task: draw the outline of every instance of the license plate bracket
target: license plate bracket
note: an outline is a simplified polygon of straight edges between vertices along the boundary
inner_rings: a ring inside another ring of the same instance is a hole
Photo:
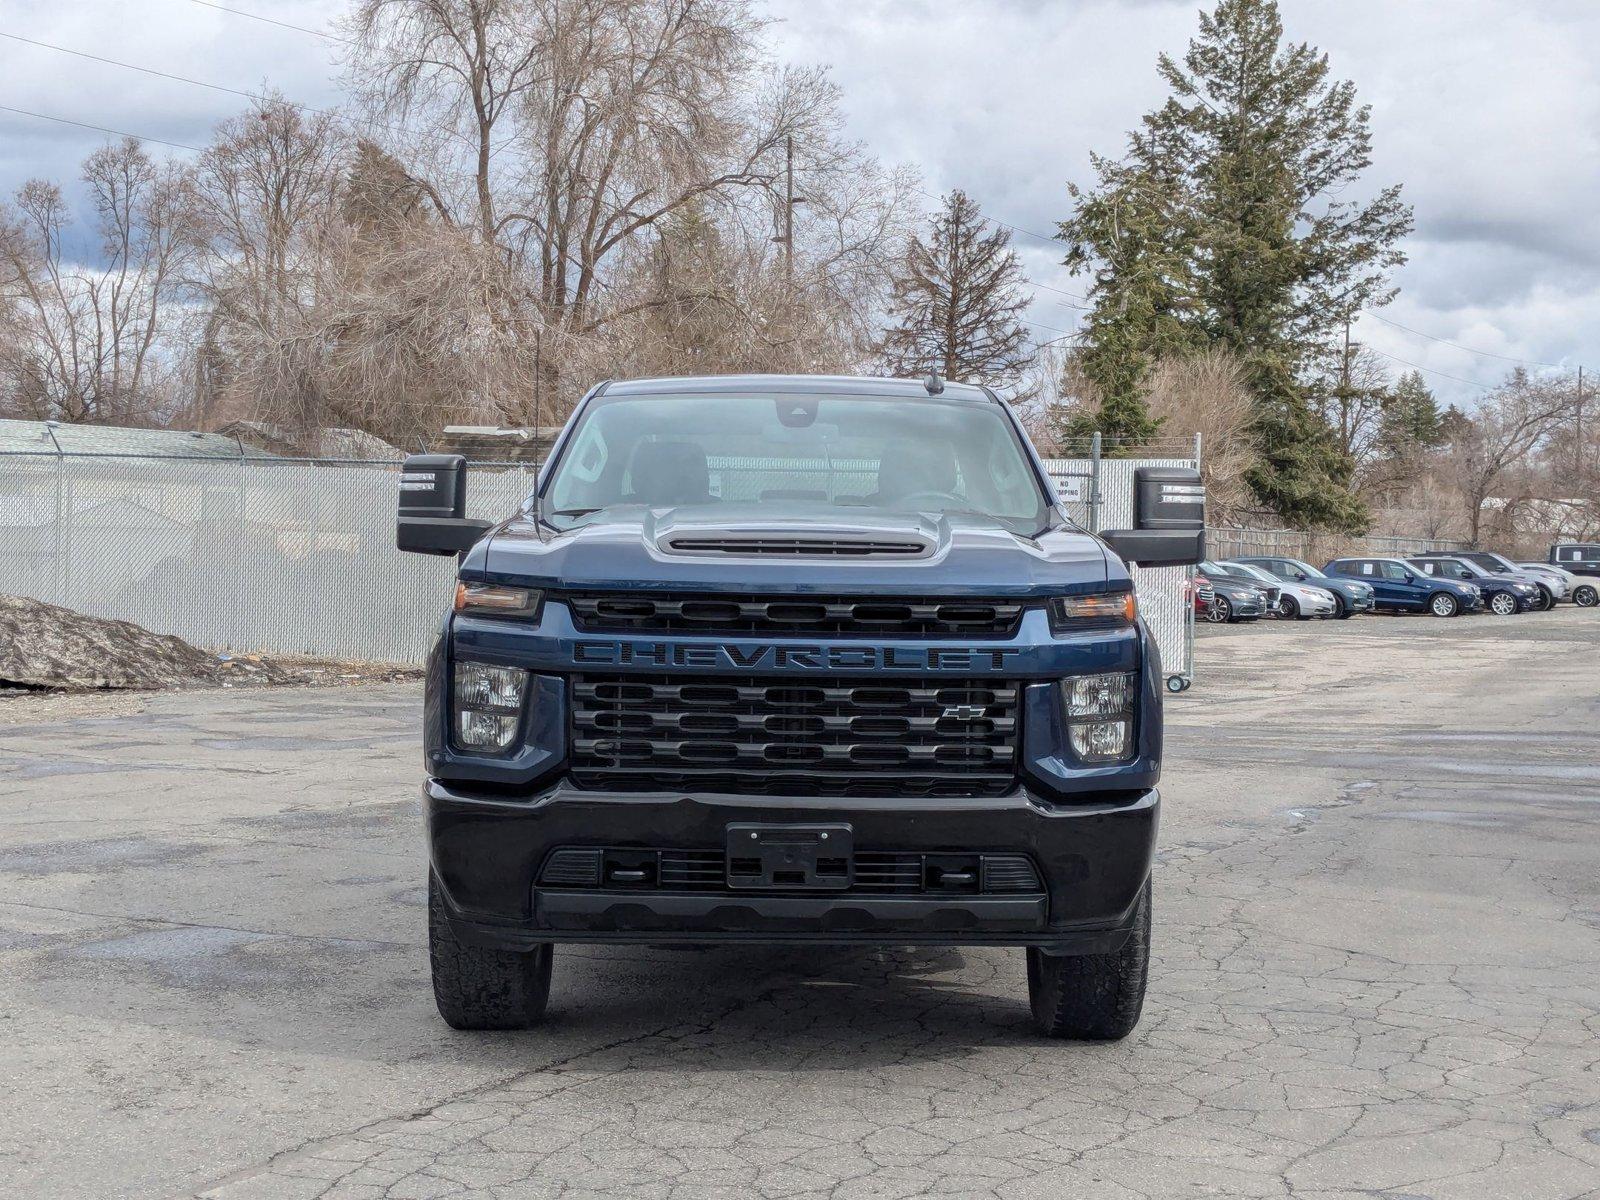
[[[776,890],[842,890],[853,883],[853,829],[848,823],[800,824],[730,823],[727,827],[727,880],[730,888]]]

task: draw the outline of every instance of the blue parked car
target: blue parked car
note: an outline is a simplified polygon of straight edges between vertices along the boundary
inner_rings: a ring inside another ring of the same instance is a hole
[[[1340,619],[1346,619],[1357,613],[1371,612],[1376,605],[1373,585],[1355,579],[1335,578],[1317,570],[1306,562],[1281,556],[1248,556],[1233,560],[1261,568],[1282,579],[1324,589],[1333,593],[1338,607],[1334,615]]]
[[[1409,561],[1432,578],[1454,579],[1475,585],[1482,592],[1487,608],[1497,615],[1508,616],[1542,607],[1542,597],[1537,585],[1523,577],[1492,573],[1463,556],[1436,554],[1412,557]]]
[[[1479,588],[1473,584],[1454,579],[1430,576],[1418,567],[1396,558],[1352,558],[1333,559],[1323,568],[1326,575],[1360,580],[1373,586],[1375,608],[1387,611],[1425,611],[1439,617],[1450,617],[1462,612],[1480,611],[1484,606],[1484,598]]]

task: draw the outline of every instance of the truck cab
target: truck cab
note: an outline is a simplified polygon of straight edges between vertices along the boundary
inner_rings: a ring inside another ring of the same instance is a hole
[[[1025,949],[1032,1013],[1046,1035],[1121,1038],[1138,1022],[1147,973],[1162,744],[1161,657],[1139,613],[1128,562],[1183,566],[1202,557],[1203,499],[1197,475],[1142,478],[1139,528],[1095,537],[1070,522],[1014,413],[987,390],[937,381],[752,376],[608,382],[580,402],[522,508],[494,526],[464,518],[465,464],[439,455],[409,459],[401,484],[400,548],[460,556],[457,589],[428,666],[424,738],[432,969],[439,1011],[455,1028],[524,1028],[542,1017],[556,944],[729,942],[1003,946]]]

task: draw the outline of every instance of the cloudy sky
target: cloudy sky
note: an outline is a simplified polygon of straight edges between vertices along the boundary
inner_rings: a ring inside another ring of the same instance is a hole
[[[1397,302],[1359,326],[1358,338],[1396,361],[1424,367],[1440,396],[1465,404],[1519,360],[1600,371],[1600,55],[1600,3],[1595,0],[1281,0],[1288,33],[1328,51],[1336,75],[1352,79],[1374,112],[1374,185],[1401,182],[1418,218]],[[1031,317],[1041,340],[1075,328],[1083,286],[1056,266],[1060,251],[1045,240],[1064,213],[1067,181],[1087,181],[1089,151],[1115,152],[1139,115],[1162,98],[1153,63],[1161,49],[1180,53],[1194,26],[1198,0],[769,0],[774,47],[787,60],[828,64],[843,88],[854,132],[884,160],[917,164],[931,193],[961,185],[994,217],[1011,225],[1038,290]],[[23,37],[250,92],[268,83],[302,104],[337,102],[336,42],[223,10],[228,8],[324,31],[345,5],[339,0],[0,0],[0,85],[0,193],[33,174],[71,180],[79,160],[105,135],[41,117],[63,118],[189,146],[202,144],[212,123],[245,103],[236,95],[140,74],[11,39]]]

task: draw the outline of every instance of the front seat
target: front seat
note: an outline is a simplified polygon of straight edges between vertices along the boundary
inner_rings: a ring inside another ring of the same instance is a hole
[[[953,493],[958,485],[958,468],[953,448],[947,443],[896,443],[885,447],[879,462],[876,493],[866,498],[869,503],[890,508],[906,497],[925,492]]]
[[[631,489],[627,499],[631,502],[654,506],[688,505],[710,503],[713,499],[710,491],[708,461],[703,447],[695,443],[650,441],[641,443],[635,451],[631,466]]]

